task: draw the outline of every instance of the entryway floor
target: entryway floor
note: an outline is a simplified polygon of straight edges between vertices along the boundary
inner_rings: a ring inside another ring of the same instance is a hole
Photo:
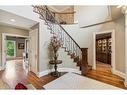
[[[96,62],[96,67],[97,71],[106,72],[111,73],[111,65],[97,61]]]
[[[18,60],[11,60],[7,61],[6,65],[6,69],[2,71],[1,72],[0,78],[2,78],[2,80],[8,84],[10,88],[14,89],[16,84],[20,82],[20,83],[27,84],[28,83],[27,80],[27,74],[26,74],[24,69],[23,68],[23,62],[22,61],[24,60],[20,59],[16,59]]]
[[[111,66],[110,65],[99,62],[97,62],[96,69],[97,70],[89,70],[87,74],[85,75],[88,77],[99,81],[113,85],[117,87],[123,88],[123,89],[127,89],[127,88],[125,88],[124,83],[124,79],[114,74],[112,74],[111,70]]]
[[[57,78],[50,75],[51,74],[42,77],[40,78],[37,77],[34,73],[30,72],[29,71],[28,76],[25,72],[25,70],[23,70],[22,61],[23,60],[10,60],[12,61],[8,61],[6,65],[6,69],[5,70],[0,72],[0,78],[4,79],[2,80],[4,81],[13,89],[14,89],[16,84],[20,82],[21,83],[25,84],[26,85],[30,83],[37,89],[43,89],[43,86],[48,83],[56,79],[57,79]],[[126,89],[124,85],[124,79],[116,75],[112,74],[107,65],[106,68],[107,66],[107,70],[105,67],[105,65],[103,64],[97,64],[97,70],[91,70],[87,73],[86,77],[88,77],[105,83],[110,84],[114,86],[119,87],[125,89]],[[106,70],[106,72],[105,73],[104,67]],[[62,73],[62,75],[64,74],[66,73]]]

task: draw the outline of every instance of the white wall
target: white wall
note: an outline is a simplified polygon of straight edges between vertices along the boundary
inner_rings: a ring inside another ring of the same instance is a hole
[[[125,72],[125,17],[122,16],[122,17],[118,19],[115,21],[114,20],[115,23],[116,36],[115,34],[116,37],[116,68],[118,71]]]
[[[73,24],[75,25],[63,25],[63,26],[65,29],[72,37],[79,45],[81,48],[88,48],[88,62],[91,66],[92,65],[93,59],[92,60],[93,56],[92,58],[93,52],[92,54],[92,49],[93,45],[92,47],[93,43],[93,36],[92,36],[94,32],[99,32],[99,31],[101,27],[101,26],[92,27],[84,29],[85,28],[79,28],[79,25],[77,24]]]
[[[77,6],[74,8],[76,12],[75,17],[76,18],[77,18],[80,28],[81,27],[94,24],[98,23],[103,22],[106,20],[112,19],[110,18],[110,14],[108,10],[108,6],[104,5],[106,6]]]
[[[93,37],[93,32],[99,32],[111,29],[115,29],[116,31],[116,65],[116,69],[122,72],[124,72],[125,71],[124,66],[125,65],[123,60],[124,58],[124,22],[124,17],[120,17],[122,18],[118,20],[117,21],[108,23],[101,25],[96,26],[87,28],[80,28],[79,30],[79,27],[97,23],[101,21],[106,21],[104,20],[110,19],[109,15],[107,11],[107,6],[85,6],[81,6],[74,9],[78,11],[77,12],[75,15],[75,21],[79,22],[79,24],[73,25],[64,26],[65,28],[68,32],[76,41],[81,47],[86,47],[90,48],[88,50],[89,55],[88,56],[88,60],[89,64],[92,64],[93,60],[92,58],[93,54]],[[39,55],[39,64],[38,64],[40,68],[39,69],[40,72],[45,70],[49,68],[48,63],[49,62],[48,55],[47,47],[49,40],[50,36],[51,36],[49,31],[47,31],[47,28],[43,21],[39,19],[39,18],[38,14],[34,13],[32,7],[30,6],[0,6],[0,8],[5,10],[16,14],[33,20],[40,22],[39,37],[40,41],[39,42],[39,50],[40,54]]]
[[[40,54],[39,57],[39,70],[40,72],[44,71],[48,69],[52,69],[50,68],[51,66],[49,64],[49,60],[50,60],[48,47],[50,40],[51,35],[49,30],[47,30],[47,26],[45,24],[43,20],[42,23],[41,21],[39,28],[40,26],[39,38],[40,42],[39,40],[39,46],[40,44],[39,49]],[[58,65],[58,67],[63,68],[69,68],[78,69],[79,70],[76,65],[77,65],[74,61],[73,63],[73,58],[72,60],[68,54],[67,56],[67,51],[66,53],[64,49],[60,49],[59,51],[59,55],[60,56],[57,58],[62,60],[62,64],[60,65]]]
[[[39,22],[39,61],[38,65],[39,67],[39,72],[41,72],[49,69],[50,68],[49,63],[49,58],[48,45],[51,35],[49,30],[47,30],[47,26],[45,24],[43,20],[39,19],[39,15],[33,12],[33,8],[30,6],[0,6],[0,9],[2,9],[9,12],[13,13],[26,18],[31,19],[35,21]],[[76,64],[77,66],[77,64],[73,62],[74,61],[70,58],[71,57],[67,55],[65,51],[64,53],[64,50],[60,50],[59,53],[60,51],[59,58],[64,62],[58,67],[64,68],[62,67],[67,68],[72,68],[80,70],[78,69],[80,68],[77,68]]]
[[[125,51],[124,46],[125,44],[124,43],[125,39],[124,41],[124,33],[125,35],[124,27],[125,23],[124,22],[124,17],[122,17],[117,20],[113,22],[111,22],[104,24],[99,25],[87,28],[79,28],[79,25],[78,24],[70,25],[63,25],[63,26],[72,37],[79,45],[82,48],[88,48],[88,62],[91,66],[93,63],[93,33],[95,32],[99,32],[115,29],[115,33],[116,41],[115,39],[116,45],[115,44],[116,48],[115,46],[116,50],[116,56],[115,54],[116,60],[115,59],[116,63],[116,70],[120,71],[124,73],[125,71],[125,64],[124,59],[125,59],[124,57],[125,53],[124,49]]]
[[[124,38],[125,32],[125,17],[121,15],[119,16],[122,16],[118,19],[112,22],[107,23],[91,27],[85,28],[78,28],[80,27],[101,22],[108,20],[111,20],[111,14],[108,8],[108,6],[75,6],[75,8],[74,8],[76,12],[75,17],[75,22],[78,22],[79,25],[76,25],[64,26],[70,35],[72,35],[72,36],[81,47],[85,47],[88,48],[88,60],[89,64],[92,64],[93,62],[93,33],[95,32],[99,32],[108,30],[115,29],[115,35],[116,39],[115,42],[116,56],[115,54],[116,60],[115,59],[116,64],[116,70],[117,70],[124,73],[125,71],[125,57],[124,59],[125,53],[125,47],[124,49],[125,43],[125,36]],[[114,10],[112,13],[113,17],[115,12],[116,15],[116,13],[117,8],[114,13]],[[119,14],[121,14],[120,11]],[[118,15],[118,12],[117,13]]]

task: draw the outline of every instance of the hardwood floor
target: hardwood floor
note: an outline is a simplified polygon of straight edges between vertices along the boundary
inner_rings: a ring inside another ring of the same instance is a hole
[[[6,69],[3,71],[2,72],[1,77],[4,82],[5,82],[9,85],[11,89],[14,89],[16,84],[20,82],[20,83],[27,84],[28,83],[27,80],[27,75],[23,69],[23,68],[22,64],[23,66],[22,61],[21,59],[19,60],[11,60],[7,61],[6,65]]]
[[[34,73],[30,72],[29,72],[28,76],[28,80],[31,84],[32,82],[32,86],[33,85],[38,89],[44,89],[43,86],[48,83],[58,78],[59,77],[55,77],[51,76],[51,74],[46,75],[40,78],[37,77]],[[63,72],[62,74],[61,72],[61,76],[65,74],[67,72]]]
[[[51,81],[52,81],[56,79],[56,77],[52,77],[50,74],[42,77],[40,78],[37,77],[34,73],[30,72],[27,74],[26,74],[24,69],[23,68],[23,64],[21,59],[17,59],[19,60],[11,60],[7,61],[6,68],[4,71],[0,71],[0,78],[2,78],[2,80],[8,84],[11,89],[14,89],[17,83],[23,83],[24,85],[31,84],[37,89],[44,89],[43,86],[44,85],[50,82]],[[62,75],[64,74],[66,73],[62,73]]]
[[[124,83],[124,79],[118,76],[111,73],[111,66],[110,65],[98,62],[97,61],[97,65],[95,66],[97,66],[96,70],[89,70],[87,74],[86,75],[87,77],[100,81],[105,83],[110,84],[112,85],[120,88],[127,89],[127,88],[125,88]]]
[[[49,74],[50,75],[46,75],[40,78],[37,77],[34,73],[30,72],[29,71],[28,76],[23,69],[22,62],[22,60],[12,60],[14,61],[9,61],[8,60],[7,65],[5,70],[0,72],[0,78],[1,78],[12,88],[10,89],[14,89],[16,84],[19,83],[19,82],[24,84],[25,85],[32,83],[31,84],[37,89],[44,89],[43,86],[48,83],[58,78],[56,77],[54,77]],[[97,68],[96,72],[95,70],[90,70],[86,75],[86,77],[88,77],[105,83],[113,85],[117,87],[119,87],[125,89],[127,89],[124,86],[123,81],[124,83],[124,79],[116,75],[111,74],[111,70],[108,68],[111,67],[104,64],[97,64]],[[66,73],[62,73],[63,76]]]
[[[97,61],[96,64],[97,62],[96,67],[97,71],[101,71],[111,73],[111,65],[107,64]]]

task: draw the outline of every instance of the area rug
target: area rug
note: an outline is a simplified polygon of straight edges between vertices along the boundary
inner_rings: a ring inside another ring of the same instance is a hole
[[[1,90],[5,89],[3,90],[8,89],[6,90],[10,89],[9,85],[6,83],[1,79],[0,80],[0,88]]]
[[[48,90],[49,88],[49,90],[54,89],[59,89],[57,90],[62,89],[60,90],[64,89],[62,90],[66,89],[70,89],[71,91],[71,89],[84,90],[82,89],[86,90],[90,89],[91,90],[95,90],[93,89],[98,90],[105,90],[105,89],[109,90],[107,89],[111,90],[109,89],[114,90],[119,90],[121,89],[114,86],[104,83],[88,78],[87,77],[72,73],[68,73],[64,75],[49,83],[43,86],[44,88]]]

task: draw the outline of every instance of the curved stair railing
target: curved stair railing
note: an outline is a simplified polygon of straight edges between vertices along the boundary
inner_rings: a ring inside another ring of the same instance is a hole
[[[73,58],[75,63],[76,61],[77,63],[78,64],[76,65],[81,66],[82,60],[82,52],[80,47],[76,42],[61,25],[56,19],[55,20],[54,13],[52,11],[51,12],[47,6],[33,6],[33,10],[34,12],[39,14],[40,18],[41,19],[45,20],[46,26],[47,24],[49,31],[50,29],[50,33],[59,37],[62,41],[63,45],[62,47],[66,49],[64,50],[69,53],[67,54],[70,55],[72,59]]]

